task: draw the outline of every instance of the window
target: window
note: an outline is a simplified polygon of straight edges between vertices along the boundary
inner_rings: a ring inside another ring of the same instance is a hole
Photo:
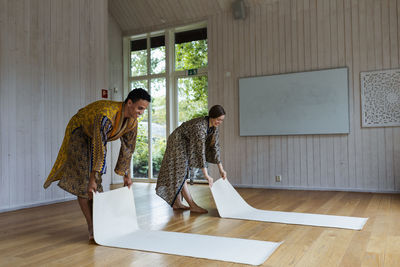
[[[196,117],[207,115],[208,79],[207,67],[208,62],[207,31],[204,24],[187,27],[179,28],[127,38],[125,44],[126,54],[123,58],[130,58],[126,63],[126,83],[129,90],[140,87],[148,90],[152,97],[152,101],[148,109],[141,118],[139,122],[137,142],[135,152],[132,159],[132,176],[143,181],[150,181],[156,179],[159,173],[166,146],[167,136],[181,123]],[[202,173],[191,169],[194,179],[202,179]]]

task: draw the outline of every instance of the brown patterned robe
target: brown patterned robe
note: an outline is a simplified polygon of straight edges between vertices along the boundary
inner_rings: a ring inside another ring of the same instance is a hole
[[[115,172],[122,176],[130,171],[131,158],[135,148],[138,123],[136,119],[132,118],[124,118],[124,103],[105,100],[101,100],[92,103],[81,109],[72,117],[67,126],[63,142],[53,167],[43,187],[46,188],[53,182],[59,180],[58,186],[70,193],[82,197],[87,198],[87,187],[89,180],[90,172],[95,171],[100,174],[96,177],[97,191],[102,192],[101,177],[106,171],[106,143],[120,138],[121,146],[118,160],[115,168]]]
[[[157,195],[164,199],[168,203],[172,206],[185,181],[188,177],[189,168],[202,168],[206,167],[206,162],[217,164],[220,163],[220,152],[218,128],[213,127],[209,128],[209,121],[208,117],[201,117],[185,122],[174,131],[168,138],[167,145],[157,181],[156,190]]]

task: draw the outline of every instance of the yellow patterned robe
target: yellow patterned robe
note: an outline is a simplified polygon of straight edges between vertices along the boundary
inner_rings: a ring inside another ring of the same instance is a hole
[[[119,157],[115,168],[115,172],[122,176],[126,174],[130,171],[130,166],[131,158],[135,148],[138,124],[136,119],[130,118],[124,118],[123,109],[125,103],[105,100],[101,100],[90,104],[80,110],[72,117],[67,126],[64,139],[56,160],[52,169],[43,187],[46,188],[54,181],[61,180],[79,180],[80,186],[85,188],[87,183],[81,180],[87,180],[91,171],[95,171],[103,174],[105,170],[106,142],[120,138],[121,142],[121,147]],[[80,195],[73,190],[69,190],[66,186],[59,186],[73,194]],[[80,166],[82,170],[70,170],[73,169],[79,169]],[[88,176],[86,177],[73,177],[75,176]]]

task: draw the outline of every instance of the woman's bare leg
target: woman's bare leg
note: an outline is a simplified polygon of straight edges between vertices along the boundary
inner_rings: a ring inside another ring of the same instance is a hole
[[[181,191],[184,198],[186,200],[190,207],[190,211],[193,212],[201,213],[205,213],[209,212],[205,209],[200,207],[196,204],[192,198],[187,185],[187,184],[186,180],[183,186],[182,191]]]
[[[87,222],[89,235],[89,240],[93,240],[94,239],[93,234],[92,212],[92,200],[90,200],[86,198],[78,197],[78,202],[84,216]]]
[[[173,207],[174,210],[180,210],[178,209],[188,210],[191,208],[183,204],[181,198],[182,198],[182,194],[180,192],[177,196],[177,197],[172,207]]]

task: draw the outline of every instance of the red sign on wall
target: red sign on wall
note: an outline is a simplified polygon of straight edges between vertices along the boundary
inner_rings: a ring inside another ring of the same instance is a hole
[[[104,89],[102,89],[102,98],[104,98],[108,99],[108,90]]]

